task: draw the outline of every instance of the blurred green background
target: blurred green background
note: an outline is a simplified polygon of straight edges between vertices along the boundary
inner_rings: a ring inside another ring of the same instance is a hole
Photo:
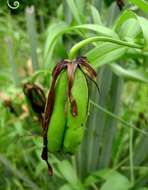
[[[143,0],[120,0],[116,1],[108,0],[38,0],[19,0],[19,7],[15,10],[14,0],[7,1],[0,0],[0,190],[29,190],[33,189],[38,190],[92,190],[148,190],[148,73],[148,2]],[[27,82],[38,85],[45,93],[47,98],[50,85],[51,73],[54,66],[60,60],[73,56],[71,48],[82,40],[86,40],[93,37],[101,37],[97,40],[83,46],[76,53],[77,56],[82,55],[87,56],[90,64],[95,68],[98,74],[97,82],[100,87],[100,96],[93,84],[89,85],[90,95],[90,102],[89,113],[86,125],[85,134],[84,138],[78,153],[72,156],[57,153],[55,154],[49,154],[49,161],[52,165],[54,169],[54,175],[49,178],[45,164],[41,157],[42,146],[41,125],[40,115],[35,113],[28,101],[23,92],[23,84]]]

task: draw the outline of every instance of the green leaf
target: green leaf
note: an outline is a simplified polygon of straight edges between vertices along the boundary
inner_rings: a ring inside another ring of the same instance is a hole
[[[129,19],[134,18],[136,19],[136,16],[134,12],[127,10],[125,10],[117,19],[114,25],[114,30],[118,33],[119,33],[122,26],[124,22],[125,22]]]
[[[58,189],[59,190],[73,190],[73,189],[69,184],[65,184]]]
[[[128,0],[137,6],[146,13],[148,13],[148,2],[147,2],[144,0]]]
[[[12,75],[4,72],[0,72],[0,82],[6,82],[4,83],[9,82],[13,82],[13,80]]]
[[[85,0],[80,0],[82,1],[78,0],[74,0],[80,14],[83,15],[84,15],[84,12],[83,12],[86,5],[86,4]]]
[[[109,189],[118,190],[127,190],[129,189],[131,185],[129,181],[126,177],[122,175],[118,172],[114,170],[108,169],[105,169],[101,170],[94,172],[85,179],[84,183],[86,187],[91,186],[89,185],[94,184],[102,179],[105,180],[105,181],[101,187],[101,190],[111,190]]]
[[[127,20],[132,19],[132,21],[129,21],[133,23],[128,23],[128,26],[126,23],[126,27],[129,31],[128,32],[128,37],[130,32],[130,36],[131,38],[133,32],[133,36],[135,36],[140,32],[139,27],[140,26],[143,33],[143,35],[145,42],[145,49],[148,49],[148,22],[145,18],[137,16],[134,12],[130,11],[124,11],[122,15],[118,18],[114,26],[115,31],[120,34],[121,30],[121,29],[125,24]],[[137,23],[136,25],[136,21],[133,21],[133,19],[136,19],[139,23],[139,24]],[[123,35],[123,37],[125,33],[126,35],[126,31],[124,31]],[[131,24],[133,25],[131,28]],[[132,29],[133,27],[134,29],[134,30]]]
[[[65,33],[72,31],[70,30],[81,29],[90,30],[98,33],[99,34],[106,36],[110,36],[115,37],[117,38],[117,34],[112,30],[106,27],[100,25],[90,24],[76,25],[78,26],[69,27],[64,23],[63,22],[59,22],[57,25],[57,23],[52,25],[48,28],[47,35],[47,39],[45,44],[45,48],[43,49],[45,49],[44,56],[45,58],[48,54],[49,50],[50,49],[52,45],[54,45],[55,40],[61,36]]]
[[[73,29],[86,29],[94,31],[101,35],[115,37],[113,38],[118,38],[118,35],[112,30],[106,27],[101,25],[91,24],[84,24],[82,25],[74,26]]]
[[[91,12],[94,25],[95,24],[102,25],[101,17],[100,16],[99,11],[96,9],[97,8],[92,5],[90,5]]]
[[[56,42],[62,35],[71,31],[73,31],[77,29],[82,30],[80,29],[90,30],[94,32],[95,32],[100,35],[114,37],[114,38],[118,38],[118,35],[112,30],[106,27],[100,25],[90,24],[76,25],[78,26],[68,27],[64,22],[60,22],[57,24],[53,24],[48,28],[47,33],[47,38],[44,49],[44,61],[46,66],[47,62],[46,64],[47,60],[49,62],[52,56],[56,43]]]
[[[83,17],[81,16],[78,8],[74,0],[66,0],[69,7],[74,17],[78,24],[82,24],[83,22],[81,18]]]
[[[87,187],[91,186],[91,185],[96,183],[100,181],[101,179],[102,181],[102,177],[103,179],[105,175],[110,173],[111,170],[109,169],[104,169],[102,170],[98,170],[100,171],[93,172],[87,177],[86,178],[84,182],[85,187]]]
[[[108,176],[106,178],[106,182],[102,185],[101,190],[111,190],[109,189],[118,190],[126,190],[130,189],[130,185],[131,187],[129,180],[124,176],[119,173],[114,171],[115,172],[113,172]]]
[[[67,27],[67,25],[63,22],[60,22],[56,23],[55,25],[55,23],[51,25],[50,26],[47,31],[47,37],[44,49],[44,58],[46,58],[49,52],[50,49],[51,51],[51,47],[55,45],[54,43],[57,37],[59,37],[60,34],[64,34],[63,33]]]
[[[83,186],[79,186],[79,185],[74,187],[68,184],[65,184],[58,189],[59,190],[85,190]]]
[[[129,18],[131,19],[126,20],[123,24],[120,30],[119,34],[122,40],[123,39],[129,38],[131,38],[127,40],[132,40],[134,38],[141,32],[141,28],[138,21],[134,18]],[[134,27],[134,31],[133,29]]]
[[[133,41],[133,39],[139,35],[141,31],[141,29],[139,21],[138,22],[136,14],[130,11],[125,11],[119,18],[116,23],[115,27],[114,27],[116,32],[118,33],[121,39],[126,39],[128,41]],[[134,27],[134,31],[133,29]]]
[[[90,51],[86,53],[86,55],[88,58],[89,63],[93,65],[96,69],[97,68],[105,64],[109,64],[113,61],[117,60],[122,57],[125,53],[127,48],[125,47],[120,46],[115,44],[105,43],[103,44],[102,44],[98,46]]]
[[[100,181],[101,179],[98,177],[91,175],[87,177],[84,182],[85,187],[88,187],[92,185],[90,184],[94,184]]]
[[[67,180],[67,182],[73,186],[76,186],[74,185],[78,184],[78,178],[76,174],[76,172],[73,167],[70,163],[69,161],[65,160],[63,160],[59,165],[58,163],[58,168],[61,173],[66,180]]]
[[[144,187],[136,189],[137,190],[148,190],[148,188]]]
[[[121,77],[124,77],[128,79],[141,82],[148,83],[148,78],[144,76],[144,74],[139,72],[139,71],[132,70],[128,70],[123,68],[120,66],[116,64],[110,64],[110,67],[115,74]]]
[[[94,61],[99,57],[113,50],[118,48],[120,46],[115,44],[109,43],[102,43],[104,44],[96,45],[98,46],[90,50],[86,53],[86,55],[91,63],[92,62]]]
[[[144,41],[145,46],[144,49],[148,50],[148,20],[147,20],[143,17],[137,17],[137,18],[139,22],[143,33]]]

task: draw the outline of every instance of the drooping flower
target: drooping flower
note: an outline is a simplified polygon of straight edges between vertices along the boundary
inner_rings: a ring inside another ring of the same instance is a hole
[[[48,162],[48,132],[49,128],[51,128],[50,124],[54,109],[56,99],[55,95],[60,97],[60,94],[56,94],[56,85],[58,83],[58,79],[62,72],[62,71],[66,71],[67,73],[67,89],[65,92],[67,97],[64,105],[65,105],[66,109],[68,109],[66,106],[70,105],[70,111],[73,118],[75,118],[79,116],[79,114],[78,109],[80,109],[80,105],[79,108],[78,107],[79,103],[77,99],[73,94],[73,86],[75,82],[77,76],[76,73],[78,69],[84,76],[88,76],[91,80],[95,82],[96,81],[96,77],[97,75],[95,70],[88,64],[87,59],[86,57],[80,57],[73,60],[66,60],[68,59],[63,60],[56,65],[53,70],[52,75],[52,79],[48,97],[44,114],[43,123],[43,144],[42,159],[45,160],[48,166],[48,171],[49,175],[52,175],[52,168]],[[73,128],[72,137],[76,134],[79,134],[77,133],[76,132],[77,128]],[[60,145],[61,150],[63,148],[62,146],[64,145]],[[83,80],[86,80],[86,77],[83,77]],[[81,89],[77,89],[82,93]],[[85,102],[88,102],[88,99],[86,99]],[[67,139],[71,138],[71,136],[70,135]],[[63,108],[63,113],[65,109],[65,108]],[[82,110],[82,112],[85,112],[85,110]],[[88,105],[87,108],[86,107],[85,105],[85,109],[87,109]],[[66,119],[65,123],[67,121],[67,117]],[[67,114],[67,110],[65,113]],[[84,120],[84,116],[83,119],[81,120]],[[61,138],[64,138],[64,134],[63,137]],[[61,117],[63,117],[62,114]],[[69,128],[71,127],[70,125]]]

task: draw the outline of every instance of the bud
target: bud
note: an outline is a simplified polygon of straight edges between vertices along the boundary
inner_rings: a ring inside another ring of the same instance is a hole
[[[50,175],[52,175],[52,169],[48,162],[48,151],[52,153],[62,151],[65,153],[69,153],[73,154],[77,151],[79,146],[82,141],[84,131],[84,127],[87,116],[89,99],[88,92],[88,86],[87,82],[86,75],[94,81],[96,80],[96,73],[94,69],[87,63],[86,57],[81,57],[71,61],[69,60],[64,60],[57,64],[53,70],[52,74],[52,78],[51,85],[46,105],[45,112],[43,120],[43,135],[44,145],[42,155],[42,159],[44,159],[47,163]]]
[[[32,84],[28,82],[29,83],[25,83],[23,86],[23,91],[27,99],[29,105],[31,109],[32,110],[34,110],[32,111],[40,116],[44,111],[46,100],[44,92],[38,85],[34,84]]]

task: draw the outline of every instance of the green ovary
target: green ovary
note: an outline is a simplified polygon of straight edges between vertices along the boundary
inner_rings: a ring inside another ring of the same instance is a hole
[[[53,112],[49,123],[47,138],[48,136],[48,151],[51,152],[56,152],[61,150],[61,149],[64,133],[66,121],[66,118],[64,112],[65,102],[67,97],[66,93],[67,83],[67,77],[66,72],[62,72],[59,77],[56,83],[55,90],[55,100]]]
[[[76,101],[77,105],[78,115],[74,117],[71,112],[71,109],[69,101],[68,104],[68,108],[67,119],[66,128],[63,145],[63,149],[66,154],[66,152],[74,154],[78,149],[82,141],[84,130],[84,126],[86,118],[88,101],[88,88],[86,79],[84,75],[80,69],[77,69],[75,74],[74,85],[73,83],[72,93]]]

